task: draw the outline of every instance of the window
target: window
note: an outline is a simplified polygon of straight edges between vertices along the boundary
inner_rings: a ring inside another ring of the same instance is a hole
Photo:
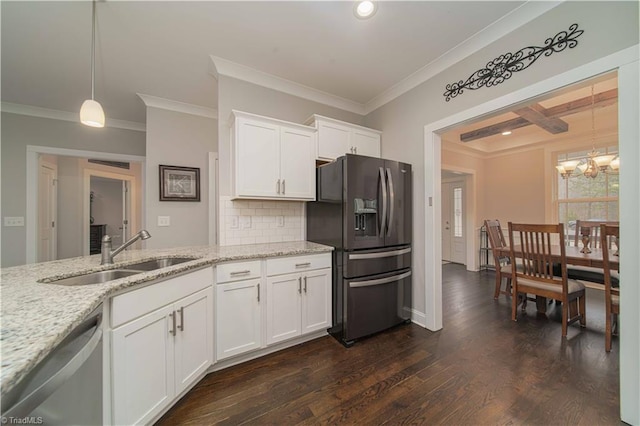
[[[454,237],[462,237],[462,188],[458,187],[454,189]]]
[[[560,222],[565,224],[565,232],[567,236],[567,242],[572,246],[576,220],[600,220],[615,221],[619,220],[618,211],[619,176],[614,174],[599,173],[595,179],[580,176],[564,179],[557,173],[557,186],[558,218]],[[559,154],[557,158],[557,164],[567,160],[587,158],[589,150]],[[617,146],[595,148],[602,154],[618,154]]]

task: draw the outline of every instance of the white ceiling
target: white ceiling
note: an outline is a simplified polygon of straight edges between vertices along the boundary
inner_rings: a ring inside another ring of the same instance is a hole
[[[216,81],[209,72],[211,54],[363,105],[525,3],[521,1],[380,1],[377,14],[371,20],[357,20],[352,13],[354,3],[350,1],[289,1],[285,2],[191,1],[98,1],[97,9],[96,99],[101,102],[108,118],[138,122],[145,122],[145,107],[136,92],[211,108],[217,108]],[[1,6],[2,101],[64,111],[78,111],[83,101],[90,96],[91,3],[87,1],[2,2]]]

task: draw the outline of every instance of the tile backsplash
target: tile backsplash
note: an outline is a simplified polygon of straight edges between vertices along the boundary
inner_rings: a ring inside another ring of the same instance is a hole
[[[219,236],[219,246],[244,244],[265,243],[291,241],[300,241],[304,239],[305,214],[304,202],[245,200],[233,200],[229,197],[221,196],[219,200],[219,221],[220,225]]]

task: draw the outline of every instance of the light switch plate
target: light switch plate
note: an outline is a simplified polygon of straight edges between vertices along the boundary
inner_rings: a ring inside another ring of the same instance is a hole
[[[24,217],[4,217],[4,226],[7,227],[23,227],[24,225]]]
[[[284,227],[284,216],[277,216],[276,218],[276,222],[278,227]]]
[[[170,216],[158,216],[158,220],[157,225],[159,227],[166,227],[170,226]]]

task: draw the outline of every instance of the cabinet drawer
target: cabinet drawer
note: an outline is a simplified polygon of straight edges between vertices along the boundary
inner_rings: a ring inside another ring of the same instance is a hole
[[[290,257],[283,257],[270,259],[266,260],[267,276],[271,276],[276,275],[295,272],[301,272],[309,270],[331,267],[331,253],[324,253],[311,255]]]
[[[173,303],[177,300],[187,296],[212,285],[213,283],[213,270],[211,266],[207,268],[195,271],[159,282],[140,289],[134,290],[124,294],[113,297],[111,307],[111,322],[113,328],[167,305]]]
[[[221,283],[257,278],[261,277],[261,260],[254,260],[256,261],[238,262],[216,265],[216,283]]]

